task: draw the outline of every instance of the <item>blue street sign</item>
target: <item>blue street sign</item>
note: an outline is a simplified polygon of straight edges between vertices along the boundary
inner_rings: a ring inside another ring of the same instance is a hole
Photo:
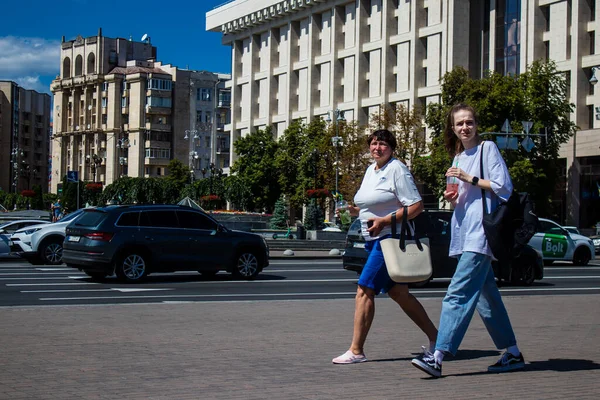
[[[77,182],[79,181],[78,176],[78,171],[67,171],[67,181],[70,182]]]

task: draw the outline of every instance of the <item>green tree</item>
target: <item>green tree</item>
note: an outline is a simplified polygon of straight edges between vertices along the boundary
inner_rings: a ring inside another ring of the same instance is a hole
[[[186,184],[190,183],[191,178],[192,174],[190,169],[183,164],[180,160],[176,159],[172,159],[169,163],[167,169],[169,174],[162,178],[170,181],[174,185],[182,190]]]
[[[83,196],[83,192],[85,183],[81,181],[77,182],[69,182],[66,176],[62,180],[63,189],[62,196],[60,196],[62,200],[62,205],[64,209],[68,212],[72,212],[85,205]]]
[[[37,185],[33,185],[33,190],[35,194],[34,196],[31,200],[31,205],[32,209],[41,210],[46,210],[43,199],[43,195],[41,186],[36,184]]]
[[[247,186],[253,196],[248,206],[250,210],[271,212],[281,192],[279,181],[279,172],[274,168],[275,160],[275,156],[278,150],[278,143],[274,140],[271,127],[266,128],[258,130],[244,137],[241,137],[234,142],[234,147],[238,158],[234,163],[231,169],[232,173],[237,174]]]
[[[443,176],[451,161],[445,153],[443,142],[443,131],[447,110],[456,103],[463,102],[470,104],[477,110],[479,118],[479,131],[485,139],[494,140],[494,136],[485,134],[485,132],[499,132],[506,118],[512,122],[512,130],[519,133],[522,129],[520,121],[534,121],[531,133],[537,133],[544,127],[550,132],[547,140],[534,138],[536,146],[528,153],[521,146],[516,150],[502,150],[516,190],[529,192],[536,206],[536,212],[541,216],[554,215],[556,206],[552,202],[553,193],[560,179],[558,172],[561,164],[558,159],[559,148],[574,134],[577,127],[570,121],[569,116],[574,109],[574,105],[568,101],[567,84],[564,74],[558,72],[554,63],[536,61],[520,76],[502,76],[494,72],[479,80],[469,78],[467,71],[459,67],[445,75],[442,82],[442,103],[438,105],[430,105],[427,110],[426,121],[431,132],[430,154],[416,159],[413,171],[418,179],[424,182],[437,194],[441,196],[445,183]]]
[[[387,129],[394,133],[397,141],[397,147],[394,156],[401,160],[409,166],[413,164],[415,159],[421,156],[427,149],[423,124],[423,116],[420,108],[409,109],[401,103],[394,108],[382,105],[381,104],[379,113],[370,115],[370,129],[373,131],[377,129]]]
[[[286,229],[288,225],[288,220],[289,218],[285,200],[282,196],[276,201],[272,218],[270,220],[270,225],[271,229]]]
[[[322,209],[319,206],[316,199],[311,199],[308,204],[304,219],[304,225],[307,230],[319,230],[325,228],[324,221],[324,217]]]
[[[237,175],[231,175],[224,178],[225,198],[226,201],[230,202],[233,209],[248,211],[252,201],[253,196],[249,187],[243,179]]]
[[[293,207],[301,206],[305,200],[305,195],[302,189],[305,187],[305,172],[303,167],[305,162],[305,156],[308,151],[307,135],[304,131],[305,127],[300,120],[294,120],[285,131],[278,143],[278,151],[275,157],[275,167],[279,174],[278,181],[282,193],[286,195]]]

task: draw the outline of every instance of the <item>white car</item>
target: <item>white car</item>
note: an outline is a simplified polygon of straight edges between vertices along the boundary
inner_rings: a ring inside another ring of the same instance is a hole
[[[66,226],[82,214],[83,208],[69,214],[57,222],[42,225],[23,228],[18,230],[11,236],[12,248],[22,256],[33,264],[41,263],[54,265],[62,263],[62,250]]]
[[[539,218],[537,231],[528,244],[535,249],[542,253],[545,264],[550,264],[554,261],[571,261],[575,265],[582,266],[586,265],[595,258],[595,253],[593,241],[589,238],[575,233],[571,233],[557,223],[547,219]]]
[[[21,220],[15,220],[7,222],[3,222],[0,226],[0,256],[8,256],[11,252],[11,242],[10,238],[14,232],[22,228],[35,225],[48,224],[49,221],[29,219],[25,219]]]

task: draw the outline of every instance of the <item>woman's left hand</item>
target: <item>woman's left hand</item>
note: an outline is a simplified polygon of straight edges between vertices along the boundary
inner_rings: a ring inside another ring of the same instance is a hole
[[[468,174],[460,168],[458,167],[450,167],[447,171],[445,175],[447,177],[455,177],[460,180],[464,182],[469,182],[472,180],[472,176]]]

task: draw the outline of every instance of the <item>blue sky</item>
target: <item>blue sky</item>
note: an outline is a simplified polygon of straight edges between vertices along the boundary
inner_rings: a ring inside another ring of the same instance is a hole
[[[79,35],[87,37],[96,35],[100,26],[104,36],[130,38],[139,41],[146,32],[151,38],[152,44],[157,47],[157,60],[183,68],[231,73],[231,57],[230,48],[221,44],[221,33],[207,32],[205,26],[205,13],[228,0],[164,1],[148,0],[144,2],[71,0],[53,1],[30,0],[25,3],[17,1],[3,2],[2,11],[3,17],[0,26],[0,80],[14,80],[24,88],[50,93],[49,85],[59,72],[61,36],[70,41]]]

